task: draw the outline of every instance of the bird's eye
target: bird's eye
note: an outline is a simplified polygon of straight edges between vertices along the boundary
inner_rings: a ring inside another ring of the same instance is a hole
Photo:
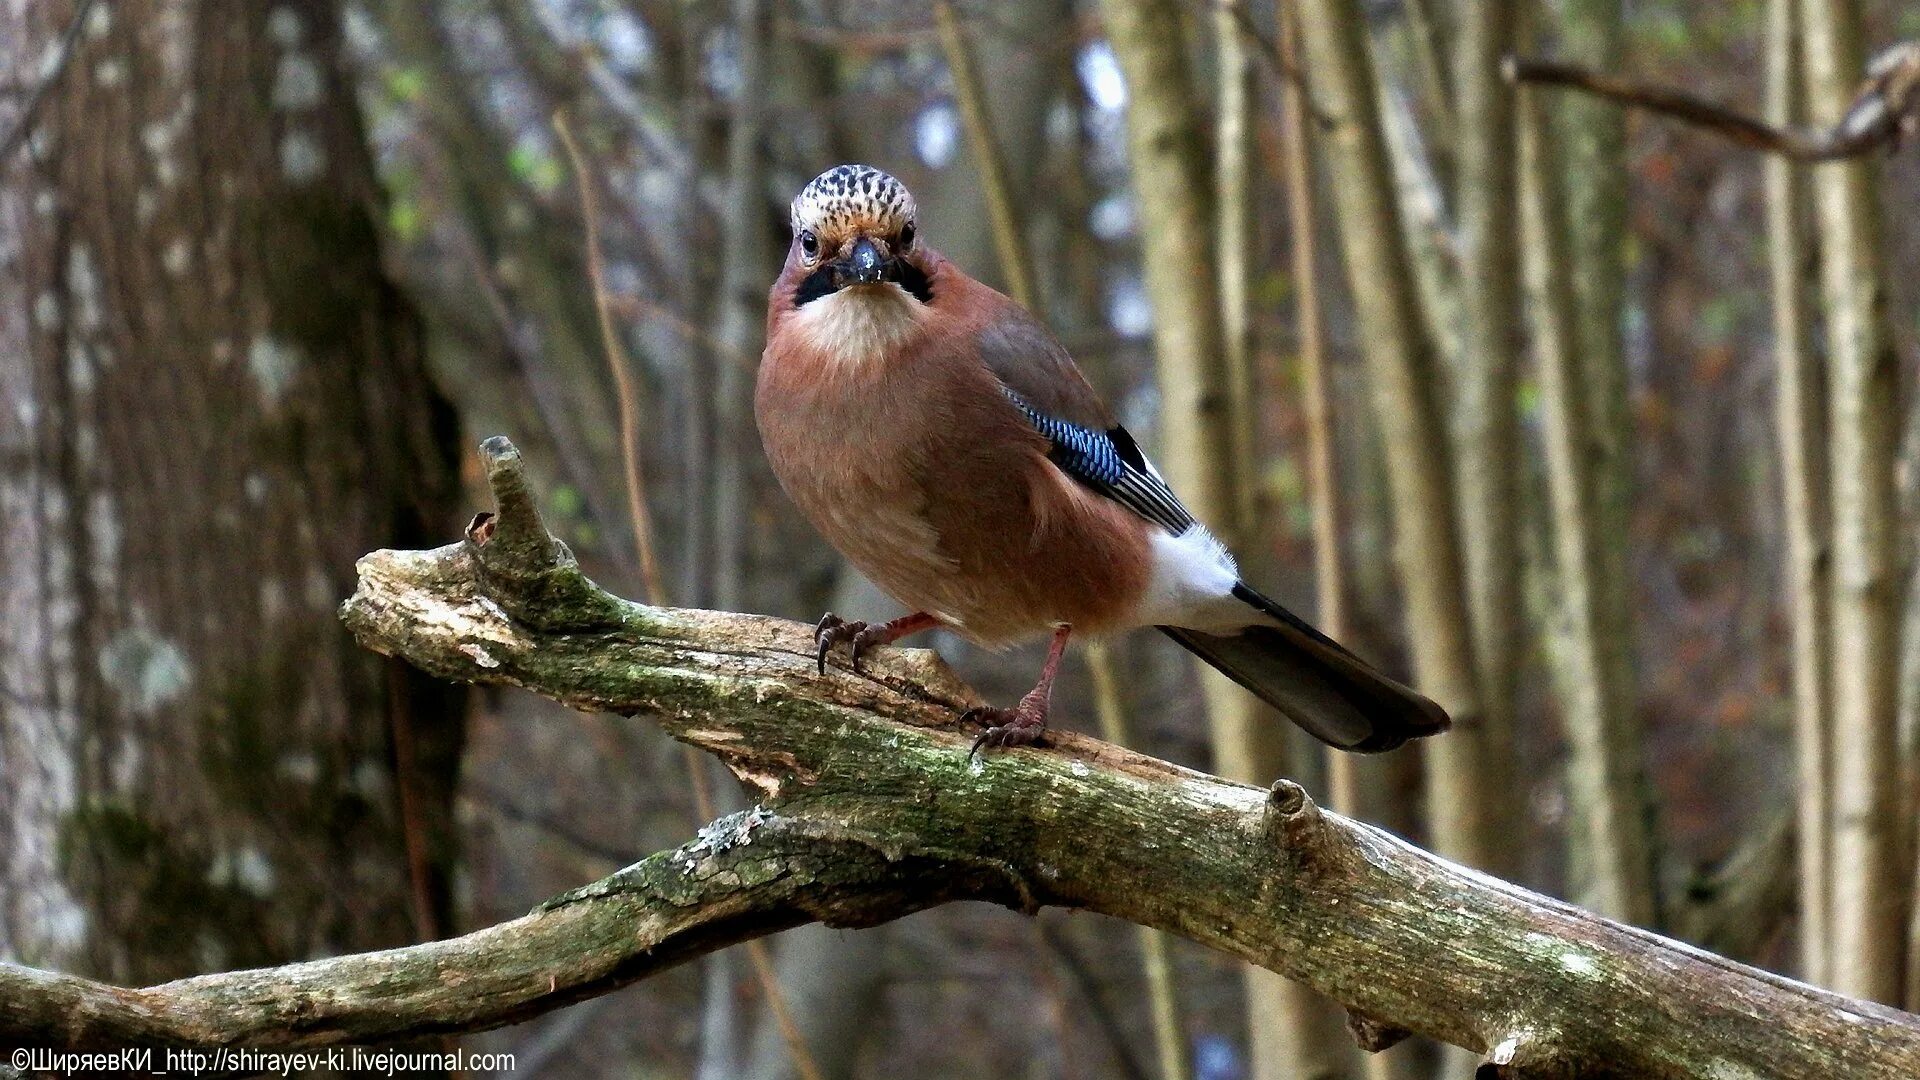
[[[811,259],[818,254],[819,245],[817,238],[811,231],[803,230],[799,236],[800,247],[807,258]]]
[[[899,235],[898,246],[902,251],[912,246],[916,232],[914,223],[909,222],[902,229]]]

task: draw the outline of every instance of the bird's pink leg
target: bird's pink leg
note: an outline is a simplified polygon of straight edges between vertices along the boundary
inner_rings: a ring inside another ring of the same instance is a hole
[[[817,665],[820,673],[824,675],[827,655],[835,644],[844,641],[850,642],[851,665],[854,672],[859,674],[861,654],[869,647],[889,644],[905,636],[940,625],[937,618],[927,612],[918,612],[878,624],[844,620],[830,612],[822,617],[816,628]]]
[[[974,742],[971,753],[976,753],[983,747],[1007,747],[1030,744],[1039,740],[1046,730],[1052,688],[1071,630],[1070,626],[1060,625],[1054,632],[1047,657],[1036,686],[1011,710],[983,706],[968,710],[962,719],[980,719],[989,725]]]

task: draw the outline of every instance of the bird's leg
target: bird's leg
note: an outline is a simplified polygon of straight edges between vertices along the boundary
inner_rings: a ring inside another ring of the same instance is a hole
[[[984,706],[969,709],[961,718],[983,720],[988,726],[974,742],[970,755],[976,753],[983,747],[1009,747],[1035,743],[1045,733],[1053,683],[1071,631],[1070,626],[1062,625],[1056,628],[1037,684],[1010,710]]]
[[[829,611],[817,624],[815,633],[818,671],[824,675],[827,655],[834,645],[843,641],[850,642],[851,665],[854,672],[859,674],[861,655],[868,647],[889,644],[907,635],[938,626],[940,621],[927,612],[917,612],[879,624],[844,620]]]

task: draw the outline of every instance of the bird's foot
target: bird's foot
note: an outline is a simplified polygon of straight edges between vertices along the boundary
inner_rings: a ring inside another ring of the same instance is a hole
[[[868,648],[889,644],[903,637],[937,625],[937,619],[924,613],[916,613],[886,622],[872,623],[844,620],[829,611],[817,624],[815,633],[818,672],[824,675],[827,655],[835,645],[841,642],[850,642],[850,658],[852,670],[857,674],[861,673],[861,657]]]
[[[1048,695],[1040,688],[1030,692],[1011,710],[983,705],[968,709],[961,717],[962,722],[982,722],[987,726],[973,743],[969,756],[977,755],[983,748],[1004,748],[1035,744],[1041,741],[1047,729]]]
[[[835,645],[841,642],[854,642],[852,648],[854,669],[857,674],[860,647],[859,636],[869,629],[869,624],[863,621],[847,621],[831,612],[824,614],[816,626],[815,634],[817,667],[819,673],[824,675],[827,655]]]

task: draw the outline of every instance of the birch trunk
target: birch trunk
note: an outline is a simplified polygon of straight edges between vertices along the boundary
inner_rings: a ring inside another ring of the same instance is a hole
[[[1822,985],[1830,980],[1832,770],[1830,613],[1831,609],[1830,524],[1824,372],[1809,344],[1806,288],[1808,185],[1805,169],[1780,155],[1766,159],[1767,221],[1776,375],[1776,420],[1780,445],[1794,695],[1800,964],[1803,977]],[[1767,28],[1767,119],[1779,126],[1800,125],[1805,119],[1799,0],[1769,0]]]
[[[1897,361],[1883,320],[1885,295],[1874,165],[1864,160],[1816,165],[1813,177],[1821,240],[1822,283],[1829,355],[1831,424],[1829,439],[1833,528],[1832,654],[1841,659],[1833,669],[1833,933],[1830,976],[1836,989],[1878,1001],[1896,1001],[1902,985],[1904,862],[1898,849],[1896,679],[1898,654],[1894,560]],[[1863,66],[1858,6],[1849,0],[1804,0],[1802,10],[1810,114],[1815,124],[1833,124],[1844,114]]]

